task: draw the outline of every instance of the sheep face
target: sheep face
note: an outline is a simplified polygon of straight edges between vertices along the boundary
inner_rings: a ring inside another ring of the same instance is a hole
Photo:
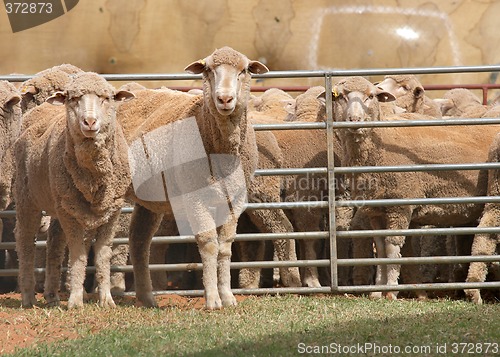
[[[378,87],[392,94],[397,98],[410,96],[416,99],[422,98],[425,92],[423,87],[417,79],[413,76],[386,76],[383,81],[377,84],[377,88]]]
[[[131,92],[122,90],[114,94],[114,88],[110,85],[101,77],[92,73],[87,73],[79,76],[69,85],[67,90],[63,92],[57,92],[46,100],[53,105],[65,105],[67,113],[68,127],[73,136],[84,138],[95,139],[101,131],[110,131],[114,129],[116,122],[116,102],[129,100],[135,97]]]
[[[333,102],[335,117],[337,121],[357,122],[372,121],[376,121],[380,120],[380,113],[379,102],[393,101],[396,97],[382,89],[377,87],[367,80],[362,77],[350,77],[341,81],[334,87]],[[319,95],[324,97],[324,94]]]
[[[217,50],[205,59],[193,63],[185,68],[186,71],[195,74],[203,73],[205,95],[212,101],[218,113],[223,116],[230,116],[242,102],[246,104],[247,98],[249,91],[250,73],[264,73],[268,71],[267,67],[258,61],[252,61],[242,54],[228,47],[224,48]]]

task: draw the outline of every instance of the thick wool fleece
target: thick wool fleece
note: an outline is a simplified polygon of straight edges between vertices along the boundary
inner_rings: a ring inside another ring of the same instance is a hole
[[[36,74],[30,79],[24,82],[21,87],[23,98],[21,103],[22,111],[25,112],[30,109],[45,102],[46,99],[58,91],[63,91],[68,83],[71,81],[71,75],[82,72],[81,68],[68,64],[63,64],[42,71]]]
[[[449,100],[449,104],[443,107],[443,116],[459,117],[470,118],[479,118],[484,115],[487,109],[481,102],[481,100],[471,91],[467,89],[463,88],[456,88],[446,92],[444,95],[444,98]]]
[[[324,87],[320,86],[316,86],[310,88],[305,92],[301,94],[296,97],[295,120],[309,122],[325,121],[326,115],[325,106],[318,98],[319,95],[325,91]]]
[[[10,83],[6,81],[0,81],[0,161],[3,158],[8,148],[12,144],[19,134],[21,129],[21,112],[19,103],[20,95],[16,88]]]

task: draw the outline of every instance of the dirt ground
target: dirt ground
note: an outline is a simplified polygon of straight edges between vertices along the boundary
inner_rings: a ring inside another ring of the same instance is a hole
[[[51,314],[56,316],[53,309],[48,309],[41,307],[34,307],[34,309],[21,309],[21,297],[19,293],[8,293],[6,294],[0,294],[0,354],[11,353],[17,348],[28,347],[41,342],[54,342],[59,340],[74,339],[80,337],[78,333],[78,324],[86,323],[90,323],[89,316],[74,316],[72,313],[72,318],[57,318],[57,323],[46,323]],[[175,307],[183,309],[203,309],[205,302],[203,298],[190,298],[172,294],[168,295],[155,296],[160,308],[171,308]],[[115,302],[119,305],[138,306],[135,297],[116,297]],[[93,324],[96,332],[105,327],[105,325],[100,326],[97,319]],[[42,301],[42,294],[37,294],[37,300]],[[237,296],[237,300],[241,301],[246,298],[242,296]],[[61,309],[65,310],[65,300],[61,304]],[[68,297],[61,295],[63,301]]]

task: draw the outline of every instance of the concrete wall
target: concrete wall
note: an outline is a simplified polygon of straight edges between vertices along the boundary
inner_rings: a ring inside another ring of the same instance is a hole
[[[402,67],[413,66],[479,65],[500,63],[500,34],[497,23],[500,12],[500,2],[492,0],[415,1],[261,0],[97,0],[89,1],[81,0],[73,10],[51,22],[17,33],[12,33],[6,14],[0,4],[0,74],[19,73],[30,74],[64,62],[102,73],[179,73],[188,64],[211,53],[215,48],[228,44],[251,58],[263,60],[271,70]],[[442,75],[422,78],[423,83],[487,83],[496,79],[488,74],[454,76]]]

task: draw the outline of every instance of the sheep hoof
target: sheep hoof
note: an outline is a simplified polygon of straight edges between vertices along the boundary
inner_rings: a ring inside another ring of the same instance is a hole
[[[60,304],[60,299],[58,294],[54,293],[48,293],[43,295],[46,301],[46,306],[51,308],[52,307],[58,307]]]
[[[218,293],[214,294],[206,294],[206,303],[205,305],[208,310],[221,309],[222,307],[222,302],[220,298]]]
[[[321,287],[321,285],[319,281],[316,277],[307,277],[305,278],[304,279],[304,284],[306,287],[315,288]]]
[[[369,298],[374,299],[381,299],[382,297],[382,292],[372,292],[369,294]]]
[[[111,296],[111,294],[109,294],[105,296],[100,296],[99,301],[99,306],[102,308],[115,308],[116,306]]]
[[[68,301],[68,306],[67,304],[68,309],[76,309],[81,308],[84,306],[83,302],[83,298],[75,298],[74,296],[70,295],[70,297]]]
[[[237,304],[237,303],[236,299],[232,293],[228,293],[230,294],[221,295],[222,306],[236,306]]]
[[[387,292],[386,297],[389,300],[397,300],[397,294],[393,292]]]
[[[281,275],[282,277],[282,282],[285,287],[301,287],[302,285],[300,274],[298,268],[291,268],[289,269],[284,269],[284,270]],[[317,278],[315,278],[311,277],[311,281],[312,280],[316,279],[316,282],[313,281],[312,284],[316,284],[317,283],[319,285],[307,285],[305,286],[314,287],[321,287],[321,286],[317,280]]]
[[[483,303],[480,292],[478,289],[465,289],[464,291],[466,295],[467,299],[476,304],[481,305]]]
[[[37,301],[34,293],[28,293],[26,294],[22,294],[22,307],[25,308],[33,308]]]

